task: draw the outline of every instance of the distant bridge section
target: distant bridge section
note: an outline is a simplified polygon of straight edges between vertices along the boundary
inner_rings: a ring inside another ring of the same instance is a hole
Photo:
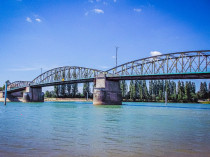
[[[94,79],[98,74],[104,72],[99,70],[87,68],[82,67],[70,66],[64,66],[66,67],[61,67],[49,70],[35,78],[34,80],[30,82],[30,86],[33,87],[40,87],[56,85],[72,83],[93,82]]]
[[[9,94],[11,92],[15,92],[23,90],[28,86],[29,86],[31,81],[14,81],[16,82],[8,83],[8,89],[7,87]]]
[[[113,68],[106,71],[109,80],[128,80],[139,79],[146,80],[165,79],[201,79],[210,78],[210,50],[203,50],[201,51],[196,51],[180,52],[161,55],[149,57],[132,61],[118,66]]]
[[[8,92],[13,92],[20,91],[24,89],[29,86],[32,87],[42,87],[58,85],[65,84],[78,83],[89,82],[93,82],[96,76],[103,72],[103,71],[95,69],[87,68],[83,67],[71,66],[63,66],[65,67],[60,67],[49,70],[41,74],[33,80],[31,81],[17,81],[8,84]]]

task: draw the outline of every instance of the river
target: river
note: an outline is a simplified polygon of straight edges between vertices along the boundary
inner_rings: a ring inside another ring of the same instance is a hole
[[[205,157],[210,156],[210,105],[206,104],[193,104],[171,103],[166,105],[163,103],[138,103],[124,102],[122,106],[95,106],[90,102],[54,102],[32,103],[10,102],[5,106],[0,102],[0,156],[8,157],[19,156],[40,156],[59,157],[67,156],[76,157],[80,156],[89,157],[166,157],[177,157],[184,156],[195,157],[200,156]]]

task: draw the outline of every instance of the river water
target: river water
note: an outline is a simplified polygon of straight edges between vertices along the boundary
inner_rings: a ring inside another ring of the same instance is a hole
[[[33,103],[24,103],[10,102],[6,107],[0,102],[0,156],[6,157],[9,156],[48,156],[52,157],[56,156],[63,157],[67,156],[76,157],[80,156],[89,157],[154,157],[162,156],[169,157],[191,156],[189,157],[198,156],[205,157],[210,156],[210,105],[206,104],[189,104],[173,103],[166,105],[163,103],[129,103],[125,102],[122,106],[95,106],[90,102],[55,102]]]

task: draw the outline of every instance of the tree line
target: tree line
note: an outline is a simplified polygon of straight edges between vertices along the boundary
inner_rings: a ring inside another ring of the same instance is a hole
[[[161,102],[165,101],[165,97],[167,92],[167,100],[170,102],[198,102],[199,99],[210,99],[210,83],[202,82],[200,84],[200,88],[196,93],[196,86],[194,82],[190,81],[178,81],[178,82],[167,80],[152,80],[148,81],[142,80],[135,80],[127,81],[123,80],[121,81],[120,82],[120,86],[122,94],[122,97],[124,101],[130,101],[153,102]],[[86,98],[87,96],[92,99],[93,95],[93,94],[90,87],[90,83],[83,83],[83,88],[81,93],[79,92],[77,83],[72,84],[60,85],[54,86],[54,91],[46,91],[45,95],[46,97],[65,98]]]
[[[4,87],[0,87],[0,91],[6,90],[5,89],[5,85],[2,86]]]
[[[83,92],[81,93],[79,92],[78,87],[78,83],[70,84],[58,85],[54,86],[54,91],[46,91],[45,96],[46,97],[64,98],[81,98],[88,97],[92,98],[94,93],[90,92],[90,83],[88,82],[85,83],[83,83]],[[56,72],[54,78],[54,80],[59,80],[59,77],[58,72]],[[65,78],[66,74],[64,70],[61,75],[62,75],[62,78]],[[72,75],[74,76],[72,77],[76,79],[76,71],[74,71]],[[68,78],[70,78],[70,70],[67,74]],[[86,73],[85,78],[89,77],[88,76]]]
[[[88,81],[87,83],[83,83],[83,88],[82,93],[79,92],[78,87],[78,83],[71,84],[59,85],[54,86],[54,91],[46,91],[45,93],[45,97],[54,98],[87,98],[87,97],[91,98],[93,97],[93,93],[92,93],[90,88],[90,84]]]
[[[164,80],[150,80],[148,85],[146,80],[131,80],[128,86],[127,82],[129,81],[124,81],[124,80],[120,82],[121,92],[122,90],[122,96],[125,101],[137,101],[150,102],[150,101],[154,102],[165,101],[165,97],[167,92],[167,100],[171,102],[198,102],[199,99],[210,99],[210,83],[209,83],[207,88],[207,82],[201,82],[200,85],[200,89],[197,93],[196,90],[196,86],[194,82],[190,81],[186,81],[186,82],[182,81],[178,81],[178,84],[174,81]]]

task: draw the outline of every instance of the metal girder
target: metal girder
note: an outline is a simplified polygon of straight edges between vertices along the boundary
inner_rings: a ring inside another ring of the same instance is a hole
[[[104,72],[99,70],[87,68],[82,67],[70,66],[64,66],[66,67],[61,67],[49,70],[35,78],[34,80],[30,82],[30,86],[43,86],[51,84],[60,84],[74,82],[77,80],[86,80],[94,78],[100,73]],[[62,83],[57,83],[60,82]]]
[[[146,75],[167,74],[173,74],[195,72],[210,72],[210,50],[201,50],[197,51],[179,52],[167,54],[155,56],[150,57],[132,61],[118,66],[108,70],[106,72],[110,77],[115,76],[119,76],[140,75]]]
[[[29,86],[29,85],[31,81],[14,81],[16,82],[9,83],[7,87],[8,92],[9,91],[13,90],[14,91],[18,90],[22,88],[24,88],[28,86]]]
[[[108,77],[107,80],[158,80],[171,79],[169,80],[174,79],[210,79],[210,71],[208,74],[208,72],[206,73],[185,73],[169,74],[163,74],[147,75],[132,75],[116,76]]]

